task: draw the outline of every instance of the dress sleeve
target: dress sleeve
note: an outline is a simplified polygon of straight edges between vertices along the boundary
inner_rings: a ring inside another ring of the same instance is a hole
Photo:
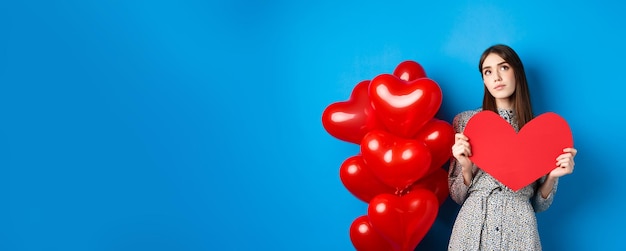
[[[532,202],[532,205],[535,212],[541,212],[547,210],[551,205],[553,201],[558,185],[558,179],[556,179],[555,183],[552,189],[547,198],[544,199],[541,195],[539,188],[544,181],[545,181],[546,177],[544,175],[537,183],[537,188],[531,202]]]
[[[454,201],[460,205],[462,205],[468,195],[469,186],[465,185],[463,176],[461,171],[462,169],[461,165],[457,161],[455,157],[451,157],[448,177],[448,181],[450,196]],[[462,132],[464,128],[467,121],[466,116],[462,113],[455,116],[453,120],[453,127],[456,133]]]

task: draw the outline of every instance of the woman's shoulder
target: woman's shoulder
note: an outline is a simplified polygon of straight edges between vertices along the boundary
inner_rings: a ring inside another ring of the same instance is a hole
[[[463,111],[463,112],[457,114],[454,119],[456,120],[465,121],[469,120],[472,116],[482,111],[482,108],[478,108],[476,109]]]
[[[471,117],[478,113],[478,112],[482,111],[482,108],[476,108],[478,109],[469,110],[458,113],[454,118],[453,122],[453,126],[457,132],[462,132],[465,126]]]

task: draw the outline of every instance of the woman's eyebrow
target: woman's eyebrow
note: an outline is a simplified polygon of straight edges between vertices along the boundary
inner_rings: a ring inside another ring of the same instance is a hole
[[[497,64],[498,65],[506,64],[508,62],[504,61]],[[481,69],[485,70],[483,69],[488,69],[492,67],[490,66],[486,66]]]

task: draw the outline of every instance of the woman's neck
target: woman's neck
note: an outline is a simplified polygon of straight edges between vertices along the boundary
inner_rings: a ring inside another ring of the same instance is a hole
[[[508,97],[507,99],[496,99],[496,107],[499,109],[512,110],[513,106],[511,101]]]

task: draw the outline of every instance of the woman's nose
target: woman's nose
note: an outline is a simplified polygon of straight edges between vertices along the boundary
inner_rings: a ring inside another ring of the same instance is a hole
[[[497,71],[493,74],[493,80],[496,81],[500,81],[502,80],[501,77],[500,73]]]

